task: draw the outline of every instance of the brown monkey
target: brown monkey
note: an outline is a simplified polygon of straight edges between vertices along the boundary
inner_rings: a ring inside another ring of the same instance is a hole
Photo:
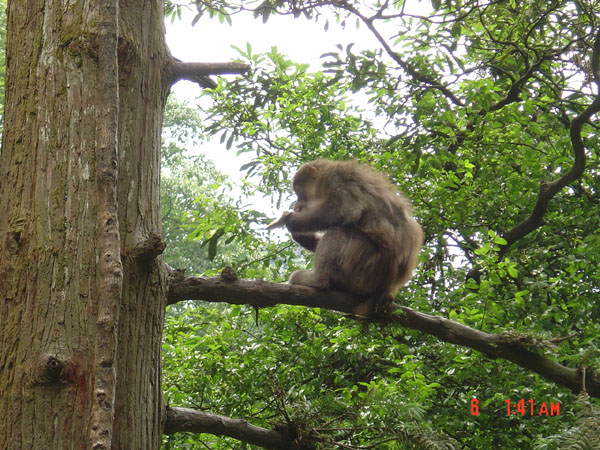
[[[408,281],[416,265],[422,242],[422,230],[411,214],[411,204],[384,177],[368,166],[352,161],[334,161],[319,159],[301,166],[293,180],[293,188],[298,198],[293,211],[284,213],[282,217],[269,225],[268,230],[285,225],[299,244],[315,253],[312,271],[295,271],[288,282],[323,289],[335,289],[369,298],[354,313],[368,314],[376,302],[389,300],[394,297],[398,289]]]

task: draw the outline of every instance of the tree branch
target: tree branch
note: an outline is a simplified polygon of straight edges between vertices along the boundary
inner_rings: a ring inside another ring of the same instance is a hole
[[[209,75],[242,74],[248,71],[251,67],[247,64],[234,62],[219,63],[187,62],[183,62],[173,57],[170,62],[171,80],[171,85],[183,79],[198,83],[202,87],[215,88],[216,84],[213,80],[209,78]]]
[[[374,20],[380,18],[377,14],[370,18],[363,15],[357,8],[345,1],[338,2],[334,1],[332,4],[353,14],[357,17],[364,23],[387,53],[415,82],[426,84],[439,91],[454,104],[458,106],[465,106],[459,98],[455,96],[453,92],[439,81],[430,76],[419,71],[416,66],[404,60],[398,52],[394,51],[383,36],[378,31],[374,24]]]
[[[210,278],[186,276],[176,271],[171,273],[167,304],[172,304],[185,300],[200,300],[233,304],[248,305],[256,307],[270,307],[280,304],[299,305],[311,307],[320,307],[345,313],[351,314],[354,307],[362,303],[365,299],[350,296],[341,292],[331,291],[319,291],[305,286],[281,284],[258,280],[254,281],[218,277]]]
[[[557,179],[551,182],[541,182],[537,200],[530,215],[512,229],[503,235],[507,242],[500,250],[499,255],[501,259],[512,244],[543,225],[543,218],[547,210],[549,203],[556,194],[565,187],[582,176],[584,172],[586,163],[585,148],[581,135],[583,125],[589,122],[592,116],[600,111],[600,75],[597,76],[596,82],[599,92],[589,106],[581,113],[572,120],[570,126],[570,137],[574,155],[574,163],[570,170]],[[599,65],[600,61],[600,31],[598,31],[594,44],[592,59],[592,66],[594,74],[600,74]]]
[[[242,419],[234,419],[227,417],[180,407],[167,407],[167,414],[164,432],[167,435],[179,432],[206,433],[219,436],[227,436],[268,449],[279,450],[294,450],[304,448],[288,436],[277,431],[255,426]]]
[[[402,311],[394,321],[401,325],[433,335],[446,342],[459,345],[480,351],[492,359],[501,358],[512,362],[576,392],[580,391],[583,385],[582,377],[579,370],[566,367],[560,364],[551,358],[529,349],[534,346],[529,339],[522,339],[511,335],[486,333],[466,326],[442,317],[432,316],[415,311],[407,307],[394,306],[393,309]],[[595,375],[585,380],[589,395],[600,398],[600,376]]]
[[[390,309],[392,313],[384,317],[375,317],[370,319],[392,324],[396,324],[433,335],[443,341],[474,349],[493,359],[501,358],[512,362],[576,392],[581,390],[583,380],[580,371],[558,364],[553,358],[540,354],[533,343],[510,335],[486,333],[438,316],[427,315],[402,306],[392,305]],[[280,284],[263,281],[233,280],[220,277],[210,278],[185,276],[177,271],[170,274],[168,301],[169,305],[184,300],[201,300],[234,304],[245,304],[257,307],[266,307],[281,304],[301,305],[311,307],[318,307],[351,314],[354,307],[364,300],[334,291],[321,291],[304,286]],[[589,395],[600,398],[600,376],[588,372],[585,382]]]

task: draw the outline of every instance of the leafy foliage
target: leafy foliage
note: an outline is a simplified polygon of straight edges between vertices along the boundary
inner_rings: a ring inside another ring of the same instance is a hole
[[[290,268],[286,262],[290,259],[289,244],[276,244],[265,240],[258,230],[267,221],[263,213],[247,208],[246,199],[253,195],[254,189],[250,182],[239,186],[217,171],[212,164],[200,155],[191,155],[185,151],[187,146],[200,145],[205,138],[198,110],[170,99],[167,106],[163,134],[163,171],[161,185],[163,234],[169,244],[165,253],[168,261],[174,267],[187,270],[191,274],[213,274],[225,265],[234,265],[240,272],[241,277],[262,277],[267,275],[271,278],[282,277]],[[240,192],[237,199],[232,198],[231,192]],[[263,269],[259,269],[261,260]]]
[[[199,12],[230,18],[247,9],[265,21],[276,14],[291,14],[317,20],[359,23],[379,39],[379,49],[360,50],[351,45],[324,54],[324,72],[309,72],[307,66],[291,61],[276,50],[255,55],[250,44],[239,49],[240,59],[253,67],[246,77],[220,83],[207,93],[214,102],[206,111],[205,133],[219,137],[224,146],[254,155],[246,170],[260,189],[282,205],[288,200],[290,176],[300,164],[317,157],[358,158],[385,172],[412,201],[427,238],[417,275],[396,301],[484,330],[541,338],[568,337],[549,348],[563,364],[598,371],[600,324],[600,176],[596,117],[583,127],[585,171],[551,196],[544,197],[546,187],[570,171],[578,159],[571,125],[592,103],[599,89],[593,58],[600,4],[595,0],[433,1],[427,15],[412,8],[415,2],[305,1],[195,2]],[[378,448],[597,448],[596,400],[582,401],[563,389],[505,361],[484,359],[473,351],[447,345],[420,333],[352,322],[325,311],[285,308],[260,311],[258,325],[244,308],[198,309],[186,305],[171,316],[165,342],[165,381],[169,402],[245,418],[267,427],[292,423],[307,437],[328,449],[340,444]],[[262,276],[277,280],[298,261],[289,253],[279,253],[261,240],[251,241],[255,231],[245,225],[258,219],[237,206],[230,212],[214,212],[207,196],[197,216],[196,235],[210,240],[210,230],[241,238],[243,254],[254,241],[261,248]],[[504,402],[509,397],[561,403],[560,416],[507,416]],[[540,197],[548,202],[532,229],[520,233],[519,225],[538,211]],[[169,446],[187,439],[187,448],[203,448],[198,440],[172,436]],[[201,437],[211,448],[229,448],[226,440]],[[478,417],[469,412],[472,398],[480,399]],[[200,223],[215,218],[220,227]],[[576,414],[586,403],[588,414]]]

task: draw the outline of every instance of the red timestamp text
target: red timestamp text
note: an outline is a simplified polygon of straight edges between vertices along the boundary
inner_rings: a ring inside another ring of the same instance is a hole
[[[560,416],[560,402],[544,402],[536,404],[533,399],[526,400],[522,398],[513,404],[510,399],[506,399],[505,402],[507,406],[507,416],[519,414],[523,416],[527,415],[534,416]]]
[[[508,416],[514,415],[529,416],[560,416],[560,402],[545,402],[537,403],[532,399],[527,400],[523,399],[513,402],[509,399],[505,400]],[[475,416],[479,415],[479,401],[476,397],[471,400],[471,415]]]

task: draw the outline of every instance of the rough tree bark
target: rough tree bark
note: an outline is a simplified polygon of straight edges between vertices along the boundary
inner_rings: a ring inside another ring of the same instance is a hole
[[[170,84],[170,56],[164,44],[162,0],[102,1],[47,2],[33,1],[8,1],[6,93],[3,146],[0,161],[0,389],[0,449],[158,449],[165,415],[160,386],[160,350],[167,277],[159,255],[164,245],[153,237],[160,233],[159,185],[160,137],[164,105]]]
[[[168,277],[161,255],[159,186],[160,170],[160,141],[164,107],[171,84],[184,77],[201,82],[209,74],[238,73],[248,68],[233,64],[183,63],[172,58],[164,43],[163,0],[82,0],[65,3],[36,0],[8,0],[7,57],[4,129],[0,166],[0,449],[158,449],[166,418],[160,383],[160,353]]]

